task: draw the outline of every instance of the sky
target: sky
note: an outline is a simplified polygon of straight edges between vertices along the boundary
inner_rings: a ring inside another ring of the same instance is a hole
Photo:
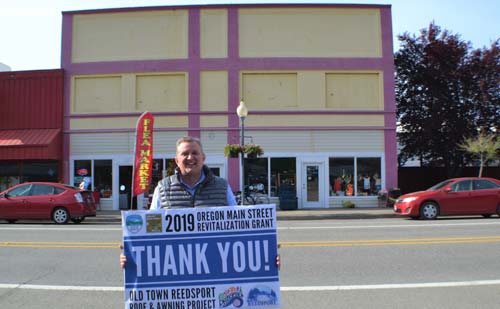
[[[281,3],[323,3],[388,4],[392,5],[392,17],[394,40],[394,50],[399,49],[397,35],[407,32],[411,34],[418,35],[421,29],[425,28],[433,21],[440,27],[460,36],[462,40],[471,42],[473,48],[489,47],[493,41],[500,38],[500,0],[353,0],[349,1],[335,0],[326,1],[322,0],[305,1],[283,0],[266,1],[260,0],[250,1],[228,0],[224,1],[194,0],[0,0],[0,71],[5,64],[13,71],[51,69],[60,68],[61,52],[61,32],[62,16],[61,12],[94,9],[130,7],[209,4]]]

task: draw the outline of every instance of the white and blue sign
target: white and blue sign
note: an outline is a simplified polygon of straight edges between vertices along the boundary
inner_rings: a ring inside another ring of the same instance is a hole
[[[130,211],[122,212],[122,221],[124,250],[127,260],[125,271],[125,308],[159,309],[164,308],[202,309],[223,308],[280,308],[279,278],[276,263],[277,250],[276,217],[276,205],[257,205],[255,206],[237,206],[139,211]]]

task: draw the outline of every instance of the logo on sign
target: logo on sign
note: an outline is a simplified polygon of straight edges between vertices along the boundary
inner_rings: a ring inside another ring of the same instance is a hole
[[[274,290],[267,286],[261,285],[260,285],[250,290],[250,291],[247,298],[247,302],[249,306],[258,306],[275,305],[277,302],[277,298],[276,294]]]
[[[243,303],[243,297],[244,297],[242,288],[240,287],[230,287],[230,288],[219,294],[219,304],[221,308],[225,308],[231,306],[234,308],[238,308],[242,307]]]
[[[163,229],[162,226],[162,218],[161,214],[146,214],[146,232],[149,233],[161,233]]]
[[[127,229],[130,233],[138,233],[141,229],[143,225],[143,220],[141,216],[139,215],[131,215],[126,218],[126,222],[125,222]]]

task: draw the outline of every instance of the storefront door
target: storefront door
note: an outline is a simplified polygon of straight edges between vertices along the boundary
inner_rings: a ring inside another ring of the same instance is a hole
[[[302,163],[302,190],[301,194],[302,198],[301,208],[321,208],[328,207],[324,201],[325,192],[324,173],[324,163]]]
[[[130,201],[132,194],[132,184],[133,166],[119,166],[119,209],[131,209],[131,201]],[[133,202],[132,209],[137,209],[137,199],[138,198],[134,197]]]

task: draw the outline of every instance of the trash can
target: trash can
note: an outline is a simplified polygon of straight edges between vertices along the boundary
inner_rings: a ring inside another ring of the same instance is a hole
[[[283,210],[294,210],[298,208],[298,199],[296,195],[295,188],[292,186],[281,186],[279,190],[279,208]]]
[[[128,194],[126,193],[123,193],[119,194],[119,209],[122,210],[128,210],[130,205],[129,202],[128,198]]]
[[[388,196],[387,200],[386,207],[393,207],[398,197],[401,196],[401,190],[398,188],[395,188],[388,190]]]
[[[386,190],[379,190],[377,195],[378,203],[378,207],[387,207],[388,193],[388,191]]]

